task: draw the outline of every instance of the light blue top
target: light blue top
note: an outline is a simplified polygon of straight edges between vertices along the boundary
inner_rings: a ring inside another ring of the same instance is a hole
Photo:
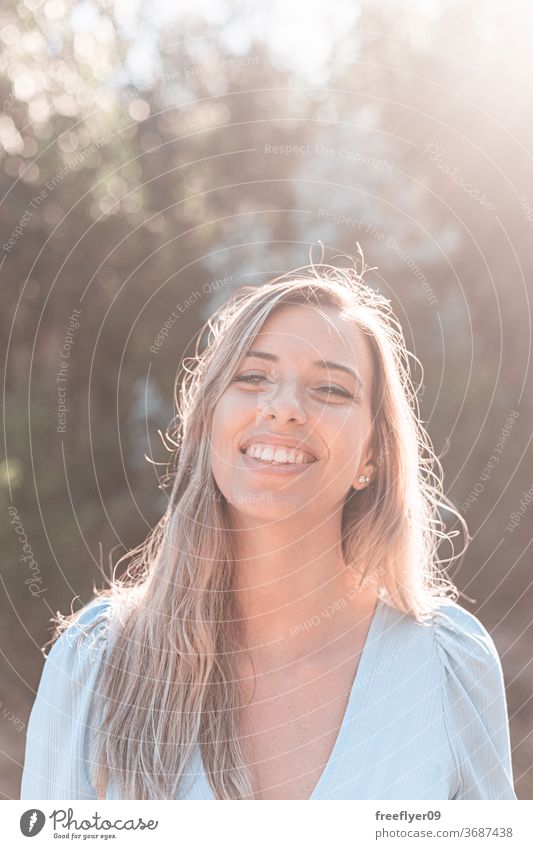
[[[513,784],[507,705],[502,668],[494,641],[476,617],[455,603],[445,600],[429,625],[423,625],[379,600],[372,620],[336,743],[310,799],[382,799],[387,800],[516,799]],[[88,771],[88,747],[92,730],[86,723],[97,672],[109,645],[112,605],[108,598],[98,598],[86,606],[78,620],[54,643],[46,660],[28,727],[21,799],[97,799]],[[202,764],[200,750],[197,745],[178,799],[215,799]],[[106,798],[119,798],[111,780]]]

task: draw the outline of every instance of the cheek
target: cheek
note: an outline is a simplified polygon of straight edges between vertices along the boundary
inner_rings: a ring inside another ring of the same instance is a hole
[[[217,457],[227,459],[227,455],[233,451],[237,440],[237,434],[242,425],[243,414],[242,405],[237,404],[234,397],[228,392],[221,397],[214,409],[212,422],[210,443],[212,463],[217,463]]]
[[[213,469],[219,468],[222,462],[224,455],[224,447],[228,442],[227,423],[228,419],[224,414],[223,408],[219,406],[215,412],[213,418],[210,442],[210,456]]]
[[[341,469],[345,469],[347,474],[351,473],[353,465],[357,463],[363,448],[363,443],[366,431],[361,421],[356,416],[351,415],[336,421],[328,430],[330,457],[331,461]]]
[[[356,437],[357,433],[360,428],[357,417],[351,412],[344,410],[339,410],[338,414],[333,416],[328,417],[327,426],[328,438],[334,449],[340,452],[349,452],[356,441]],[[324,423],[326,426],[326,420],[324,416]]]
[[[218,401],[213,411],[212,430],[214,436],[227,430],[232,418],[232,408],[233,406],[228,392],[225,392]]]
[[[228,434],[235,434],[239,428],[245,427],[250,418],[254,416],[254,412],[257,407],[257,399],[254,400],[253,396],[242,393],[237,393],[230,388],[221,396],[214,409],[213,418],[213,426],[212,431],[214,435],[224,434],[226,438]]]

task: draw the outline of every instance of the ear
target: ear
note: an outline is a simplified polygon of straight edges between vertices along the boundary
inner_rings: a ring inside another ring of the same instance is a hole
[[[375,474],[375,466],[374,462],[370,458],[364,465],[359,468],[353,484],[352,483],[353,488],[357,490],[362,489],[369,485],[372,481]],[[364,475],[368,477],[370,481],[359,481],[359,477]]]

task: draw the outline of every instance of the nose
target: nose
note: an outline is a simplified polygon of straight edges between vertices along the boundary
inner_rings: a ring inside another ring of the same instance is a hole
[[[256,426],[262,419],[274,419],[281,423],[295,421],[302,423],[306,421],[307,414],[301,402],[296,382],[288,382],[279,386],[271,393],[267,396],[260,397],[258,401],[258,410],[256,420]]]

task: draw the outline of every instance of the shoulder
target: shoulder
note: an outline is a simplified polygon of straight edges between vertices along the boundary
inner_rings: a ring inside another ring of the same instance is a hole
[[[429,711],[438,718],[437,725],[445,730],[446,746],[438,748],[440,758],[449,753],[449,764],[441,767],[445,770],[450,769],[450,799],[516,799],[513,791],[509,725],[504,679],[500,658],[493,639],[478,617],[450,599],[435,600],[431,615],[422,622],[398,610],[388,611],[387,624],[390,628],[392,642],[387,642],[391,661],[389,676],[394,676],[396,704],[404,681],[406,689],[405,704],[416,699],[421,711]],[[404,646],[405,663],[399,664],[397,646]]]
[[[493,639],[487,629],[475,615],[453,602],[447,601],[434,614],[434,630],[435,646],[442,673],[442,680],[447,701],[453,707],[458,707],[466,714],[474,708],[480,714],[488,717],[491,712],[503,716],[506,699],[504,674],[500,657]]]
[[[443,717],[450,747],[455,759],[456,773],[460,779],[454,798],[469,799],[516,799],[513,786],[509,723],[505,685],[501,662],[495,643],[486,628],[475,615],[449,600],[435,612],[434,623],[435,642],[442,669]]]
[[[74,710],[83,711],[88,704],[95,686],[96,681],[103,666],[108,644],[109,624],[111,620],[112,604],[108,599],[99,597],[83,607],[70,622],[53,644],[46,657],[39,684],[34,709],[38,712],[53,709],[58,711],[64,723]]]
[[[430,616],[423,621],[418,621],[413,617],[388,606],[385,632],[389,640],[387,644],[389,649],[393,646],[396,652],[400,651],[411,658],[413,665],[425,670],[432,657],[437,666],[467,681],[479,675],[501,682],[502,676],[501,661],[493,639],[487,629],[475,615],[450,599],[437,600]]]
[[[83,663],[101,659],[101,655],[107,645],[113,609],[113,605],[111,599],[107,597],[98,597],[83,607],[75,616],[53,644],[47,657],[47,664],[57,665],[63,663]]]
[[[434,612],[434,622],[438,630],[444,633],[448,632],[468,634],[491,640],[489,633],[478,617],[457,603],[448,599],[446,599],[436,604]]]
[[[109,598],[100,596],[78,611],[53,644],[46,658],[28,723],[24,766],[20,798],[31,799],[97,798],[88,773],[88,735],[91,729],[89,714],[99,674],[103,665],[113,606]]]
[[[436,607],[433,616],[433,629],[437,649],[442,660],[447,664],[456,667],[466,664],[470,667],[485,668],[501,674],[501,664],[499,655],[493,639],[487,629],[475,615],[458,604],[447,599]]]

